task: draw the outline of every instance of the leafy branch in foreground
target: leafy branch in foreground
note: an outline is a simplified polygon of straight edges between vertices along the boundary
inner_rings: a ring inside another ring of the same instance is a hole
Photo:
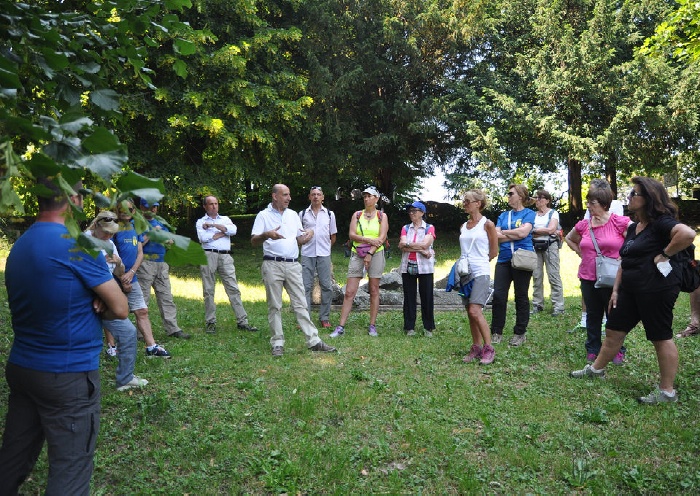
[[[39,176],[51,177],[67,196],[74,195],[73,185],[88,177],[96,179],[105,191],[116,191],[111,199],[91,189],[80,190],[83,194],[91,196],[100,208],[112,207],[125,198],[136,195],[156,202],[165,193],[162,181],[125,171],[128,159],[127,149],[111,130],[120,122],[119,95],[115,88],[134,78],[145,88],[154,89],[147,61],[149,47],[172,45],[172,69],[181,77],[186,76],[179,55],[192,53],[192,43],[187,40],[197,33],[180,20],[174,13],[192,5],[190,0],[116,0],[92,3],[75,10],[69,3],[19,3],[12,0],[0,0],[0,165],[0,214],[26,213],[23,200],[13,187],[17,184],[31,184]],[[72,237],[80,236],[77,222],[86,218],[82,208],[75,207],[66,222]],[[29,192],[41,194],[41,187],[32,187]],[[183,241],[178,239],[175,245],[186,251]]]

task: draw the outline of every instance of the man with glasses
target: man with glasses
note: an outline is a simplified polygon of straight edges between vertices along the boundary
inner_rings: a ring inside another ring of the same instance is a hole
[[[237,233],[237,226],[233,224],[229,217],[219,215],[219,205],[218,200],[215,196],[209,195],[203,199],[203,206],[206,213],[196,224],[197,235],[207,258],[208,264],[200,266],[200,271],[202,278],[205,313],[206,332],[210,334],[216,333],[216,305],[214,300],[216,275],[218,273],[228,297],[232,308],[236,316],[238,329],[255,332],[257,328],[249,324],[247,313],[242,305],[241,293],[238,286],[233,258],[231,254],[231,243],[230,238]]]
[[[319,319],[323,328],[331,328],[330,313],[332,294],[331,248],[336,240],[337,230],[335,214],[323,206],[324,196],[321,186],[311,186],[309,194],[310,206],[298,213],[304,230],[312,230],[315,234],[310,241],[301,246],[302,273],[309,314],[311,310],[312,293],[314,284],[314,277],[317,273],[321,292],[321,302],[319,310]]]
[[[143,248],[144,258],[137,271],[138,281],[141,287],[146,305],[149,303],[151,288],[153,288],[164,327],[168,336],[188,340],[191,336],[180,329],[177,322],[177,311],[172,294],[169,273],[169,265],[163,260],[167,249],[164,245],[150,240],[147,233],[143,233]],[[140,209],[153,230],[170,232],[167,223],[157,215],[159,203],[155,202],[150,204],[143,197],[140,201]]]

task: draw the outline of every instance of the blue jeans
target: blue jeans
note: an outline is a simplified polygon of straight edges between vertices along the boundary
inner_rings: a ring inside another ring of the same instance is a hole
[[[0,495],[17,495],[19,487],[33,469],[45,441],[47,442],[49,471],[44,495],[90,495],[90,479],[94,468],[93,458],[99,430],[100,418],[100,376],[98,370],[75,373],[56,373],[36,371],[8,363],[6,367],[6,377],[10,392],[2,446],[0,450]]]
[[[117,355],[118,363],[116,371],[116,387],[120,387],[128,383],[133,378],[137,351],[137,339],[136,328],[129,319],[121,319],[117,320],[103,320],[101,325],[113,335],[117,346]]]

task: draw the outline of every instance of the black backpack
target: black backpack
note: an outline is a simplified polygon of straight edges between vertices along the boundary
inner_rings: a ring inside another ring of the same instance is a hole
[[[700,263],[695,258],[695,248],[692,243],[690,246],[674,255],[674,258],[681,271],[680,273],[681,281],[680,289],[684,292],[690,293],[700,287]]]

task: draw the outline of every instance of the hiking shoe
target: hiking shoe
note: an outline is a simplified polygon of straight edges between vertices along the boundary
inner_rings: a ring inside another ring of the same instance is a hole
[[[485,345],[481,353],[481,358],[480,363],[483,365],[487,365],[492,363],[495,359],[495,349],[489,345]]]
[[[554,310],[551,315],[554,317],[563,316],[565,313],[565,311],[563,310]]]
[[[108,347],[105,351],[106,355],[110,358],[113,358],[117,356],[117,347],[112,345],[108,345]]]
[[[470,351],[467,355],[463,357],[463,362],[467,363],[471,362],[476,359],[480,359],[482,356],[482,352],[483,348],[479,345],[473,344],[470,349]]]
[[[674,391],[673,396],[657,387],[656,390],[652,391],[649,395],[637,398],[637,401],[641,404],[650,404],[669,403],[673,403],[678,401],[678,394]]]
[[[597,357],[597,355],[593,353],[588,353],[586,359],[588,363],[593,363]]]
[[[377,329],[376,331],[376,327],[374,324],[370,324],[369,327],[368,332],[369,336],[376,337],[378,336]]]
[[[335,329],[329,336],[329,337],[334,338],[338,337],[344,334],[344,326],[338,325]]]
[[[309,348],[310,351],[315,352],[335,352],[338,350],[337,349],[324,343],[323,341],[319,341],[318,343]]]
[[[134,375],[131,380],[127,383],[121,386],[117,387],[117,391],[124,391],[136,387],[142,387],[148,384],[147,380]]]
[[[433,336],[433,331],[431,330],[425,330],[424,333],[425,337],[430,338],[434,337]]]
[[[692,324],[689,324],[684,331],[676,335],[677,338],[682,338],[689,337],[691,336],[700,334],[700,327],[696,325]]]
[[[416,334],[415,330],[413,329],[411,329],[406,331],[406,336],[415,336]]]
[[[216,332],[216,322],[209,322],[207,323],[206,324],[206,333],[211,334],[215,334]]]
[[[274,346],[272,349],[272,355],[273,357],[277,357],[282,356],[284,352],[284,348],[281,346]]]
[[[332,326],[330,322],[326,320],[321,320],[320,323],[322,328],[331,328]]]
[[[543,311],[543,307],[538,305],[535,305],[530,312],[531,315],[534,315],[539,313]]]
[[[615,365],[623,365],[625,357],[624,353],[620,351],[616,355],[611,362]]]
[[[587,364],[583,369],[579,370],[572,371],[569,375],[573,378],[596,377],[601,379],[605,378],[605,370],[593,371],[591,364]]]
[[[243,330],[247,331],[254,332],[258,331],[258,328],[250,325],[249,323],[244,323],[246,324],[238,324],[237,327],[239,330]]]
[[[191,338],[191,335],[182,331],[177,331],[167,336],[186,340]]]
[[[167,359],[171,359],[171,355],[161,346],[156,344],[151,347],[146,349],[146,357],[159,357]]]
[[[493,333],[491,338],[492,344],[500,344],[502,340],[502,334],[498,333]]]
[[[526,342],[526,336],[527,335],[524,334],[520,335],[515,335],[510,339],[509,344],[511,346],[515,347],[520,346]]]

